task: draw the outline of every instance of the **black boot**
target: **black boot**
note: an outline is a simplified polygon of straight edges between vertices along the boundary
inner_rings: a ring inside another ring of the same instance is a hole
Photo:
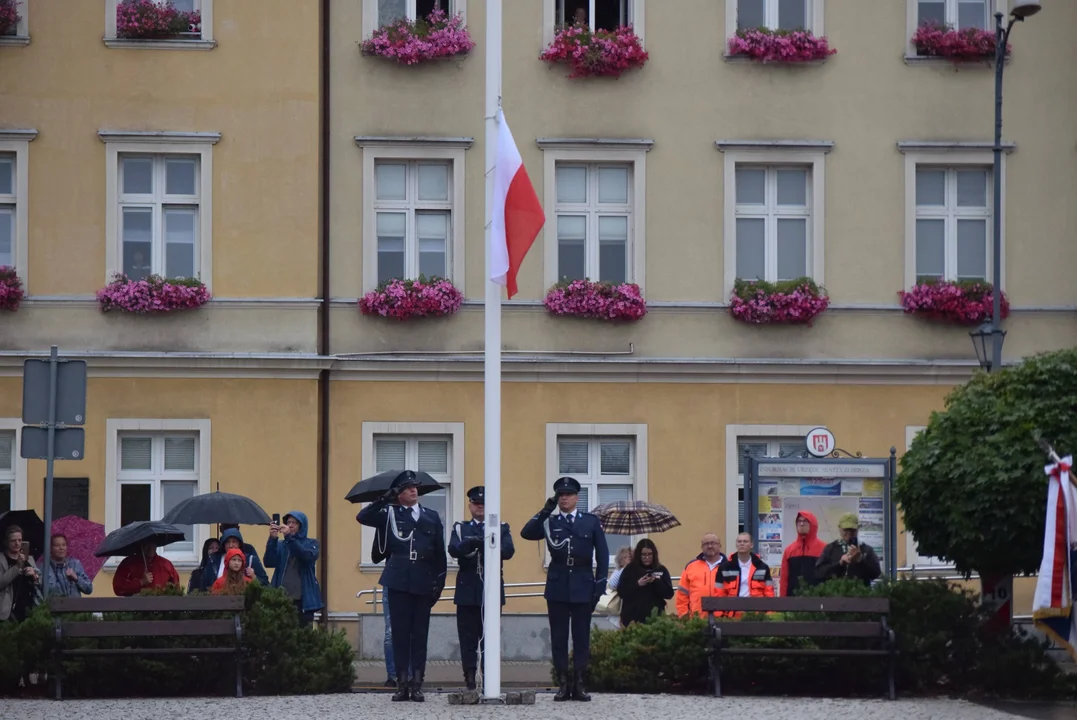
[[[464,675],[465,685],[467,690],[476,690],[476,668],[464,669]]]
[[[409,684],[405,674],[398,675],[397,688],[397,692],[393,694],[391,699],[395,702],[402,701],[407,701],[409,698]]]
[[[591,697],[585,690],[583,679],[583,673],[577,670],[574,677],[574,681],[572,691],[572,700],[581,701],[587,702],[591,701]]]
[[[559,688],[553,700],[559,702],[569,700],[572,693],[569,681],[569,675],[565,672],[559,672],[558,675]]]
[[[410,699],[414,702],[425,702],[425,697],[422,688],[424,677],[424,672],[417,672],[411,683]]]

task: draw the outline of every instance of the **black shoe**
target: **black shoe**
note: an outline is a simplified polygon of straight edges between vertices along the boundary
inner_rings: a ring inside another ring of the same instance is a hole
[[[397,692],[393,694],[392,699],[393,702],[405,701],[409,700],[409,684],[406,678],[399,678],[397,682]]]
[[[393,677],[388,677],[386,681],[383,684],[384,687],[392,688],[397,687],[398,683],[397,679]]]
[[[569,674],[562,672],[558,674],[559,689],[554,698],[555,703],[569,700],[572,693],[569,683]]]
[[[423,677],[423,673],[419,672],[411,682],[410,700],[414,702],[425,702],[425,696],[422,691]]]
[[[584,687],[583,677],[583,673],[578,670],[575,674],[572,692],[572,700],[587,702],[591,701],[591,697],[586,691]]]
[[[467,691],[476,690],[477,685],[476,682],[476,669],[464,669],[464,676],[465,684]]]

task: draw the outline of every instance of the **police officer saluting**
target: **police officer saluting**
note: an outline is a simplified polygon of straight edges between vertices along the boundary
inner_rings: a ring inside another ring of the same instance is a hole
[[[457,607],[457,625],[465,683],[468,690],[476,690],[476,678],[480,640],[483,634],[484,574],[484,497],[485,493],[483,485],[468,490],[469,508],[472,519],[469,523],[455,523],[448,547],[448,554],[459,561],[454,603]],[[501,523],[501,606],[505,604],[503,569],[503,561],[513,558],[514,548],[508,523]]]
[[[417,481],[413,472],[405,471],[395,479],[383,498],[364,507],[356,516],[359,523],[384,531],[386,547],[377,550],[388,558],[379,582],[384,588],[389,609],[393,648],[398,680],[398,690],[392,697],[393,701],[410,700],[422,703],[425,699],[422,691],[427,651],[427,643],[431,611],[444,589],[447,565],[443,523],[437,512],[418,505]],[[398,505],[388,504],[395,498]]]
[[[605,536],[597,516],[580,512],[576,508],[580,484],[572,477],[561,477],[554,484],[555,497],[549,498],[541,511],[525,524],[521,531],[521,538],[534,541],[545,540],[551,555],[544,595],[547,602],[554,665],[558,674],[559,686],[555,701],[575,700],[590,701],[583,684],[583,674],[588,664],[591,617],[605,589],[609,566],[609,553]],[[570,677],[568,665],[568,638],[570,626],[574,653],[574,673]],[[592,560],[597,567],[592,570]]]

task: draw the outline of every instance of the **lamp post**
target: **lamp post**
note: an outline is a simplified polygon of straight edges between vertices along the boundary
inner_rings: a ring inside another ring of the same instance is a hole
[[[990,362],[986,357],[983,334],[986,328],[982,326],[971,334],[981,366],[989,372],[1002,368],[1002,347],[1005,334],[1001,329],[1001,267],[1002,263],[1001,242],[1002,227],[1001,218],[1002,197],[1001,193],[1002,175],[1002,101],[1003,77],[1008,41],[1014,25],[1039,12],[1042,8],[1039,0],[1013,0],[1008,23],[1004,26],[1004,13],[996,12],[995,87],[995,121],[993,151],[993,262],[992,314],[989,332],[991,339]]]

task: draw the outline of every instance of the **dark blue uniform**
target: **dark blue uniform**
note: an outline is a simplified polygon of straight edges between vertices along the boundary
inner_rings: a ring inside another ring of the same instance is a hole
[[[454,603],[457,607],[457,624],[465,682],[469,689],[474,689],[475,675],[478,665],[478,652],[483,630],[484,582],[484,524],[476,519],[466,523],[458,523],[454,525],[448,548],[448,554],[459,561]],[[514,550],[509,525],[501,522],[501,606],[505,604],[503,561],[513,558]],[[473,504],[484,505],[484,494],[481,487],[470,490],[468,496]]]
[[[524,525],[520,537],[529,540],[546,540],[551,556],[544,593],[547,602],[554,665],[562,685],[555,699],[564,700],[570,694],[576,699],[589,699],[582,687],[582,675],[588,664],[591,616],[605,589],[609,566],[609,552],[604,532],[597,517],[576,511],[572,517],[563,515],[551,498],[543,509]],[[557,495],[578,494],[580,484],[572,478],[561,478],[553,485]],[[568,678],[568,639],[571,626],[575,678]]]

